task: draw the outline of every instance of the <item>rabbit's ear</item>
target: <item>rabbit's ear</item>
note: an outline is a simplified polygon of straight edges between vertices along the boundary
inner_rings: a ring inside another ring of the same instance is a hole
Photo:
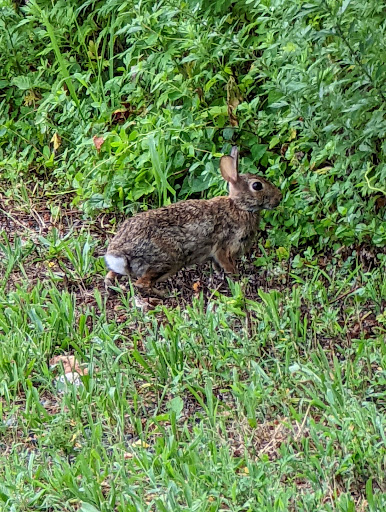
[[[231,149],[230,156],[233,158],[236,169],[238,171],[239,156],[239,152],[237,146],[233,146]]]
[[[232,156],[223,156],[220,160],[220,167],[221,173],[224,179],[228,182],[232,184],[236,184],[238,180],[237,162],[235,160]]]

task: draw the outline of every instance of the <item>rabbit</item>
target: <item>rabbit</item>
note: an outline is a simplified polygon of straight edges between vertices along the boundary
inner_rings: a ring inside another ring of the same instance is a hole
[[[185,266],[202,263],[210,258],[227,273],[236,274],[235,259],[250,249],[257,234],[261,209],[274,209],[280,203],[282,195],[279,189],[262,177],[252,174],[238,174],[238,149],[234,145],[230,155],[223,156],[220,161],[221,176],[229,183],[229,195],[217,197],[211,199],[185,200],[167,206],[137,214],[124,222],[110,243],[104,258],[109,270],[105,278],[105,284],[107,291],[113,286],[115,278],[119,275],[127,275],[136,282],[132,283],[141,291],[163,297],[164,293],[153,288],[154,284],[165,280],[176,273]]]

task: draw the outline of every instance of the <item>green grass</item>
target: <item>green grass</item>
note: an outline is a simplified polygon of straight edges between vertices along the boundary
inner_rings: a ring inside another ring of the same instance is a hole
[[[108,301],[102,291],[103,266],[96,252],[101,245],[92,224],[72,229],[67,236],[53,229],[26,243],[26,235],[4,234],[0,247],[1,272],[4,277],[0,292],[0,511],[48,511],[118,512],[129,511],[384,511],[386,504],[385,461],[385,355],[385,254],[373,255],[379,265],[370,271],[358,252],[325,256],[313,254],[312,248],[290,257],[267,249],[256,260],[255,272],[268,275],[267,290],[257,289],[253,301],[244,295],[245,281],[230,282],[228,296],[215,291],[207,301],[201,296],[188,305],[180,299],[178,307],[159,306],[145,314],[133,306],[130,294]],[[72,354],[89,369],[80,386],[69,383],[60,387],[55,379],[63,373],[61,367],[50,368],[49,360],[53,355]]]

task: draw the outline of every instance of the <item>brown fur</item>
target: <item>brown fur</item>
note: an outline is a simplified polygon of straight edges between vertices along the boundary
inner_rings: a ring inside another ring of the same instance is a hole
[[[105,257],[114,256],[125,260],[125,273],[136,280],[135,285],[146,291],[154,293],[153,285],[168,278],[184,266],[202,263],[210,257],[228,273],[235,273],[235,259],[250,248],[257,234],[260,210],[266,208],[271,209],[279,204],[281,197],[280,191],[262,177],[250,174],[238,175],[237,168],[238,149],[232,148],[233,155],[222,158],[220,166],[223,177],[230,183],[229,197],[218,197],[208,200],[191,200],[183,201],[161,208],[140,213],[124,222],[111,242]],[[117,274],[112,268],[105,278],[106,287],[110,287]],[[258,191],[253,190],[251,184],[258,180],[264,187]]]

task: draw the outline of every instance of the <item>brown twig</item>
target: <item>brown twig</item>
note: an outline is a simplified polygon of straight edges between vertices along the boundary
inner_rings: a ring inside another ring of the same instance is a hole
[[[330,300],[330,304],[332,304],[351,294],[353,293],[360,288],[362,287],[360,286],[359,285],[354,288],[348,291],[343,294],[342,294],[336,298],[331,301]]]

